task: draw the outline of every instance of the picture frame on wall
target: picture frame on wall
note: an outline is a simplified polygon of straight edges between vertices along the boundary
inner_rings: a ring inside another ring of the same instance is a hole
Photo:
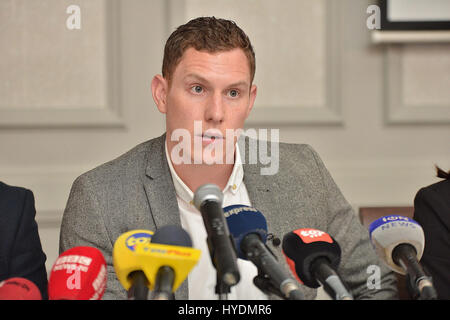
[[[403,30],[407,31],[442,30],[450,30],[450,0],[380,0],[379,4],[381,16],[381,30],[394,30],[398,31]]]

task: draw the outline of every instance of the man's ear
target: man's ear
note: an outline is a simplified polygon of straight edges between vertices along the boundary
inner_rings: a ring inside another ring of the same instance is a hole
[[[248,117],[252,109],[256,98],[257,92],[257,87],[256,85],[252,85],[250,89],[249,101],[249,105],[247,111],[246,118]]]
[[[168,84],[167,80],[160,75],[155,75],[151,83],[152,96],[157,107],[160,112],[165,114],[167,111],[167,106],[166,101],[167,103]]]

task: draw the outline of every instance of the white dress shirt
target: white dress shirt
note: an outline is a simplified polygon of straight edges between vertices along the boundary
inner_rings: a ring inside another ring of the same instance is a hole
[[[195,207],[193,203],[193,193],[178,176],[173,167],[170,159],[166,140],[165,147],[166,157],[170,170],[176,193],[182,227],[188,232],[192,239],[193,247],[201,250],[201,257],[197,264],[191,271],[188,276],[188,281],[189,299],[196,300],[217,300],[218,296],[215,294],[216,278],[216,270],[213,265],[210,256],[207,244],[207,234],[201,214]],[[232,287],[228,295],[228,299],[233,300],[265,300],[269,298],[253,284],[253,279],[257,274],[257,268],[249,261],[238,259],[238,266],[240,273],[240,280],[238,284]],[[251,206],[250,200],[243,179],[244,174],[239,149],[236,144],[235,151],[235,163],[231,175],[223,192],[224,196],[223,207],[236,204],[239,204]]]

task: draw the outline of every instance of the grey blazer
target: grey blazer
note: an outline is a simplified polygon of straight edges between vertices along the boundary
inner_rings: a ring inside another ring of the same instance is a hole
[[[378,258],[370,242],[367,230],[361,225],[352,208],[343,196],[317,154],[309,145],[279,143],[279,169],[276,175],[260,175],[261,164],[251,164],[243,157],[244,180],[252,205],[263,213],[267,219],[268,231],[281,239],[287,232],[304,227],[320,229],[330,234],[341,245],[342,255],[339,272],[356,299],[389,299],[397,297],[396,278]],[[127,293],[116,278],[112,260],[112,252],[115,241],[122,233],[135,229],[146,229],[154,231],[159,227],[166,225],[181,225],[176,195],[165,153],[165,134],[159,137],[142,143],[116,159],[106,163],[78,177],[73,184],[63,217],[60,236],[60,253],[74,246],[93,246],[101,250],[108,264],[108,277],[107,288],[103,299],[126,299]],[[369,289],[367,285],[368,276],[367,269],[369,265],[379,266],[381,271],[381,289]],[[188,299],[187,281],[184,281],[175,294],[175,299]],[[270,241],[268,245],[286,269],[288,268],[279,245],[275,247]],[[313,299],[318,291],[301,285],[302,290],[306,299]],[[239,140],[239,146],[242,154],[248,157],[248,138]]]

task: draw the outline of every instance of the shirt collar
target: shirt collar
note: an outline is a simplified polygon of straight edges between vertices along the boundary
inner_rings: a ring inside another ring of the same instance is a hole
[[[173,182],[177,196],[186,202],[192,204],[194,194],[192,190],[187,186],[177,174],[174,169],[172,163],[168,150],[167,145],[167,139],[166,137],[165,146],[165,151],[166,157],[171,174]],[[243,181],[243,167],[238,144],[236,142],[235,149],[235,163],[231,174],[228,180],[227,184],[222,192],[225,194],[228,190],[235,195]]]

